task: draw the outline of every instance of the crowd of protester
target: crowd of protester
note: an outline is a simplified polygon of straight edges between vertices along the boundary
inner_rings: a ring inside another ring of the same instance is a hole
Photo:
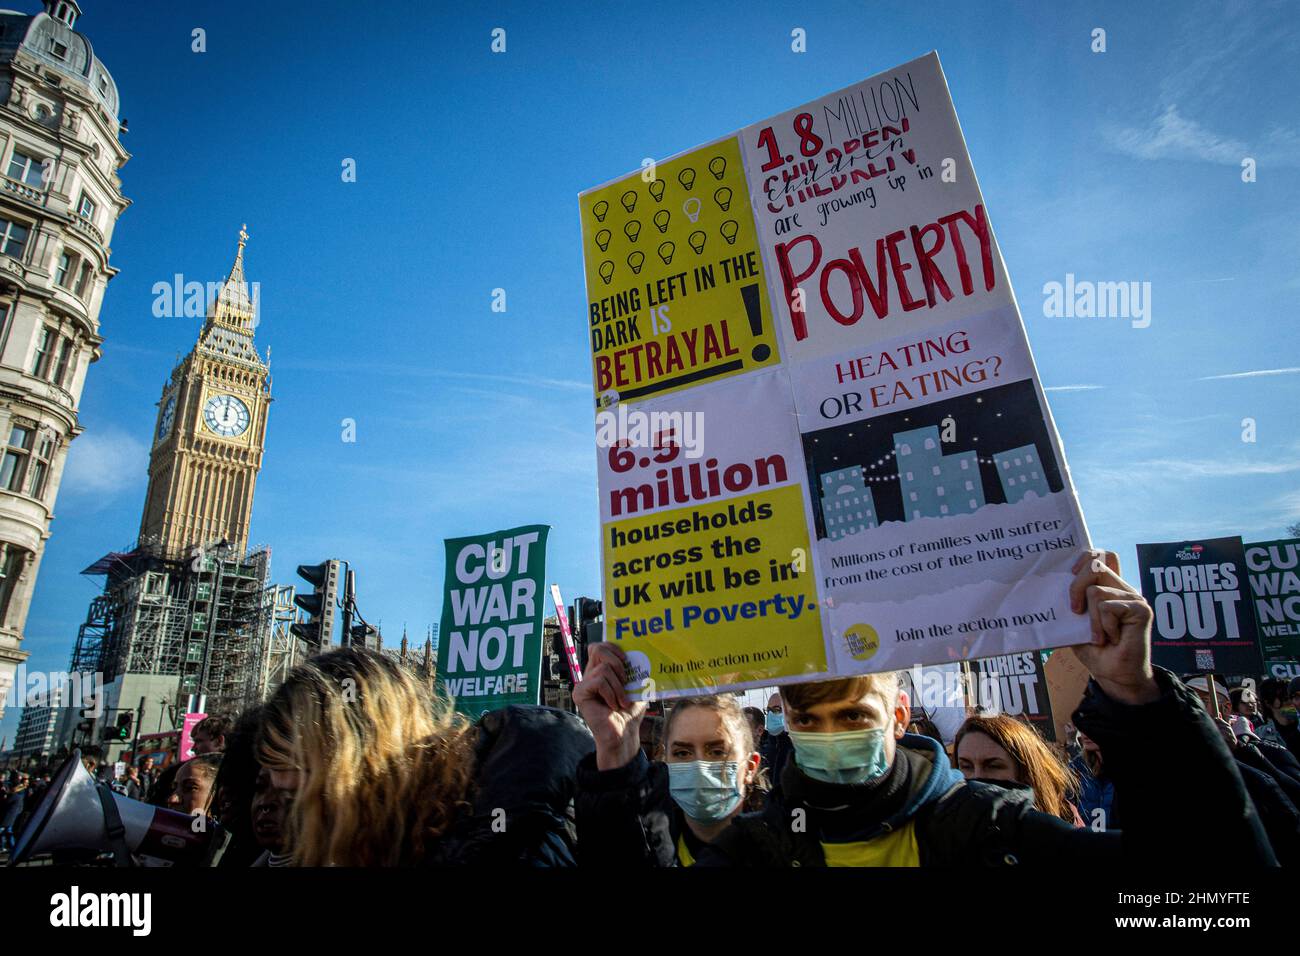
[[[1121,576],[1113,553],[1089,551],[1076,562],[1070,596],[1073,611],[1091,621],[1092,641],[1074,649],[1092,677],[1063,740],[1049,745],[1029,723],[1003,714],[971,713],[946,747],[935,725],[912,704],[897,674],[885,673],[781,686],[763,709],[745,708],[730,694],[673,699],[655,716],[625,693],[626,659],[617,645],[595,644],[573,699],[578,712],[512,705],[469,721],[431,681],[385,655],[351,647],[330,651],[297,667],[266,703],[232,720],[210,716],[194,730],[194,757],[160,766],[147,755],[111,783],[123,796],[210,819],[225,836],[217,866],[384,866],[482,864],[629,866],[1097,865],[1204,860],[1197,834],[1213,838],[1218,866],[1287,865],[1300,859],[1300,681],[1263,680],[1230,690],[1202,675],[1182,678],[1150,664],[1151,609]],[[6,850],[49,785],[50,773],[10,773],[0,799],[0,834]],[[99,780],[113,772],[88,751],[85,768]]]

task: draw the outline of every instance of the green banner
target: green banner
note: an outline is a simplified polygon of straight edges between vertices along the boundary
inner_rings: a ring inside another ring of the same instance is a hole
[[[1300,539],[1281,539],[1245,544],[1245,559],[1255,604],[1261,650],[1271,676],[1285,676],[1289,673],[1288,666],[1300,661],[1300,547]]]
[[[446,540],[446,572],[440,634],[439,672],[445,689],[455,698],[457,709],[471,717],[512,704],[538,704],[540,695],[545,554],[548,525],[529,525],[488,534]]]

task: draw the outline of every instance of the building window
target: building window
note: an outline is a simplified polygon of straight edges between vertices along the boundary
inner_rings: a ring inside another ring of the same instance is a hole
[[[24,182],[33,187],[44,187],[44,170],[42,160],[33,157],[15,148],[12,155],[7,174],[10,178]]]
[[[42,328],[36,347],[32,368],[32,374],[41,378],[46,377],[56,341],[58,337],[56,332],[51,328],[47,326]]]
[[[73,342],[67,338],[63,338],[60,346],[58,359],[52,381],[56,385],[66,388],[66,380],[70,369],[73,364]]]
[[[20,577],[26,552],[12,545],[5,543],[0,545],[0,624],[7,622],[7,614],[11,599]]]
[[[78,297],[84,298],[88,288],[92,270],[90,263],[82,261],[80,272],[76,285],[75,292]]]
[[[69,277],[74,271],[76,261],[76,257],[67,252],[63,252],[60,256],[59,264],[57,268],[55,280],[57,285],[64,288],[69,288]]]
[[[84,191],[81,195],[78,210],[80,216],[87,219],[92,219],[96,208],[95,204]]]
[[[12,427],[8,445],[3,461],[0,465],[0,488],[16,492],[21,490],[26,471],[26,466],[32,447],[34,432],[31,428],[17,425]]]
[[[29,232],[26,226],[0,218],[0,253],[19,259],[22,258]]]
[[[98,82],[99,82],[99,89],[101,94],[106,94],[108,91],[108,79],[104,74],[100,74]]]
[[[31,497],[42,500],[44,493],[56,442],[53,438],[42,437],[37,446],[36,453],[31,462],[31,478],[29,486],[29,493]]]
[[[66,59],[68,51],[68,47],[64,44],[51,37],[50,39],[49,52],[56,58],[62,60]]]

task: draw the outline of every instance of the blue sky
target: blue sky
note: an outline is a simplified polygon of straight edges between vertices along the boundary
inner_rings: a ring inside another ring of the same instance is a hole
[[[1300,291],[1300,127],[1295,109],[1300,39],[1293,5],[1282,3],[770,3],[435,4],[86,2],[80,26],[117,81],[129,129],[123,182],[133,203],[118,223],[100,331],[107,341],[82,396],[83,435],[73,446],[23,643],[32,669],[62,669],[99,583],[77,573],[106,551],[131,546],[138,529],[156,401],[175,359],[195,343],[198,319],[153,317],[151,286],[174,275],[217,281],[229,267],[239,224],[248,222],[247,275],[261,284],[260,347],[273,347],[274,401],[251,539],[273,546],[275,580],[290,583],[295,565],[340,556],[357,569],[361,611],[395,642],[404,623],[418,636],[439,616],[443,538],[539,521],[553,525],[547,573],[569,597],[598,593],[598,532],[577,192],[937,48],[1095,542],[1116,550],[1131,574],[1137,542],[1223,534],[1275,538],[1300,517],[1300,359],[1295,310]],[[1151,282],[1151,323],[1044,316],[1043,285],[1070,274],[1085,280]],[[1242,157],[1257,159],[1258,182],[1241,182]],[[507,53],[489,51],[494,27],[507,30]],[[191,52],[193,28],[206,29],[207,53]],[[806,30],[807,53],[791,52],[792,29]],[[493,288],[507,290],[507,312],[491,311]],[[1106,53],[1090,51],[1095,27],[1106,29]],[[357,182],[341,181],[343,159],[356,159]],[[342,442],[342,419],[355,419],[357,442]],[[1257,441],[1242,442],[1242,419],[1255,419]],[[11,741],[18,711],[11,708],[0,729]]]

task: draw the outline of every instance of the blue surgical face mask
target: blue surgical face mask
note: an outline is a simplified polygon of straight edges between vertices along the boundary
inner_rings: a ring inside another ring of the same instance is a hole
[[[765,729],[768,734],[772,735],[776,735],[785,731],[784,713],[780,712],[774,712],[768,711],[765,715]]]
[[[688,817],[702,823],[718,823],[731,815],[739,805],[743,796],[740,785],[740,764],[734,761],[712,762],[702,761],[668,762],[670,795]]]
[[[832,733],[818,733],[789,731],[797,767],[813,779],[832,784],[861,784],[881,777],[889,768],[885,750],[885,728]]]

